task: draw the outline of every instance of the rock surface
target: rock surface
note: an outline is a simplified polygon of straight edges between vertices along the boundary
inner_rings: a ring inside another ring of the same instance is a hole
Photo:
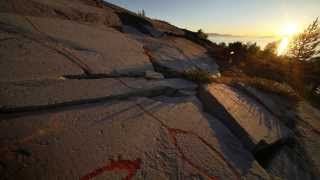
[[[77,66],[73,63],[69,61],[69,59],[55,50],[49,47],[44,46],[30,39],[19,36],[19,35],[2,32],[2,38],[0,48],[1,63],[0,70],[0,81],[9,81],[37,79],[43,79],[54,78],[65,75],[79,75],[83,73],[82,69]]]
[[[0,95],[1,93],[0,111],[5,112],[13,111],[14,112],[26,110],[38,110],[46,108],[89,103],[100,102],[98,101],[125,98],[133,96],[155,96],[168,93],[173,93],[180,90],[194,90],[198,86],[191,82],[181,79],[169,79],[152,81],[139,78],[109,78],[105,79],[77,80],[55,80],[33,81],[12,82],[6,83],[0,83]]]
[[[320,112],[305,102],[292,105],[285,98],[248,87],[241,88],[215,83],[205,86],[181,78],[185,73],[193,70],[204,71],[212,77],[219,78],[220,74],[215,60],[207,53],[208,44],[191,31],[181,29],[166,22],[141,16],[122,8],[101,0],[1,0],[0,6],[0,179],[9,180],[14,179],[79,179],[83,180],[96,179],[279,179],[318,179],[320,164],[319,144]]]
[[[255,145],[257,145],[262,142],[264,143],[271,144],[276,143],[276,142],[289,137],[291,132],[288,128],[281,123],[279,119],[270,112],[262,105],[254,99],[242,92],[238,89],[222,84],[213,83],[207,86],[203,87],[201,93],[200,91],[200,96],[205,105],[207,103],[207,111],[220,118],[233,130],[235,134],[239,134],[243,135],[240,137],[249,149],[253,149]],[[220,108],[216,108],[216,106],[212,102],[216,102],[216,104],[221,104]]]
[[[166,37],[168,38],[156,39],[148,39],[144,41],[145,47],[149,56],[153,63],[157,65],[157,67],[163,68],[169,71],[177,73],[181,73],[186,72],[191,70],[200,69],[213,75],[219,73],[217,64],[214,61],[207,53],[206,49],[186,39],[177,37]]]
[[[135,40],[131,39],[111,28],[106,27],[96,28],[70,21],[63,20],[31,17],[25,17],[37,28],[29,28],[29,30],[34,33],[40,32],[42,34],[36,34],[32,36],[41,36],[50,37],[49,42],[55,41],[59,43],[52,44],[53,48],[57,48],[72,57],[74,63],[88,73],[97,74],[142,74],[147,70],[153,70],[152,65],[148,58],[145,54],[141,44]],[[4,15],[9,17],[15,22],[21,20],[9,15]],[[21,26],[21,29],[27,29],[25,26]],[[6,22],[10,25],[14,23]]]
[[[141,98],[123,101],[117,101],[87,106],[80,106],[67,110],[25,115],[17,117],[3,119],[0,123],[1,133],[1,139],[5,139],[1,153],[7,156],[1,156],[0,160],[6,167],[3,177],[8,178],[13,177],[27,179],[56,179],[60,177],[67,179],[114,178],[124,178],[132,173],[135,179],[168,179],[180,177],[184,179],[195,176],[211,179],[217,178],[222,179],[238,179],[242,177],[267,179],[268,175],[257,163],[249,152],[245,150],[241,144],[219,121],[202,112],[195,98],[167,98],[161,97],[156,100]],[[117,173],[116,165],[123,166],[123,173]],[[239,152],[242,156],[236,156]]]
[[[320,161],[320,143],[318,140],[320,137],[320,130],[319,132],[320,124],[319,120],[320,118],[320,111],[304,101],[296,103],[292,102],[288,98],[255,89],[251,87],[245,87],[254,97],[259,98],[259,102],[281,119],[282,122],[293,129],[294,129],[294,144],[285,145],[284,147],[271,153],[271,158],[267,159],[267,166],[266,170],[274,177],[284,179],[316,179],[319,177]]]
[[[152,79],[150,80],[154,79],[159,80],[160,79],[164,79],[165,77],[164,78],[163,74],[153,71],[146,71],[145,74],[145,78],[148,79]]]

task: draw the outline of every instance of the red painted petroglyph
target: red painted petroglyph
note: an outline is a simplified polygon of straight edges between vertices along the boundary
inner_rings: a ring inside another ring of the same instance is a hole
[[[135,103],[142,111],[150,116],[159,122],[163,128],[167,131],[171,141],[174,145],[183,161],[187,162],[187,163],[201,174],[209,179],[213,180],[217,180],[220,178],[217,176],[213,176],[208,174],[207,172],[197,165],[185,155],[182,149],[178,144],[177,135],[180,134],[191,135],[196,137],[205,145],[219,156],[227,165],[233,173],[237,178],[237,179],[241,179],[241,175],[224,157],[222,153],[217,150],[209,143],[204,139],[195,133],[194,132],[177,129],[172,128],[167,125],[160,119],[152,113],[147,110],[141,105],[139,103]],[[97,169],[86,175],[81,178],[81,180],[89,180],[94,177],[100,175],[105,172],[123,171],[127,171],[128,175],[125,178],[125,180],[130,180],[136,173],[140,168],[140,164],[141,160],[138,159],[134,161],[124,160],[112,161],[105,166]],[[122,84],[130,88],[125,82],[119,80]]]
[[[182,134],[191,135],[196,137],[204,144],[210,149],[214,152],[225,162],[232,172],[236,175],[237,179],[241,179],[241,176],[237,170],[226,160],[222,154],[218,151],[204,139],[196,134],[192,132],[178,129],[170,128],[165,128],[168,130],[169,134],[170,137],[173,143],[180,154],[182,159],[185,161],[191,166],[197,170],[210,179],[214,180],[218,180],[220,178],[216,176],[211,176],[207,173],[203,171],[200,167],[195,164],[189,159],[186,156],[181,148],[180,146],[179,148],[177,137],[178,134]]]
[[[104,173],[105,172],[112,172],[117,171],[115,172],[124,171],[128,173],[124,180],[131,180],[132,178],[140,168],[141,164],[141,160],[139,159],[133,160],[135,161],[125,160],[121,160],[120,158],[117,160],[111,160],[111,162],[104,166],[97,169],[82,177],[80,180],[89,180]]]
[[[210,175],[193,162],[187,157],[185,155],[180,146],[179,148],[177,137],[178,134],[182,134],[191,135],[197,137],[202,143],[208,147],[220,157],[227,165],[238,179],[242,179],[240,174],[224,157],[222,153],[221,153],[217,150],[204,139],[195,133],[190,131],[187,131],[179,129],[175,129],[168,126],[160,119],[156,116],[150,112],[146,110],[143,106],[137,103],[136,104],[137,106],[147,114],[152,117],[160,123],[162,127],[166,129],[170,137],[171,142],[172,142],[178,151],[180,155],[181,158],[200,173],[208,178],[212,180],[218,180],[219,178],[220,177]]]

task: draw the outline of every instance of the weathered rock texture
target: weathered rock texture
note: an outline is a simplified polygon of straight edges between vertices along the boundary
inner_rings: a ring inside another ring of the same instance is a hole
[[[3,112],[12,112],[44,109],[52,107],[56,107],[97,102],[104,100],[109,100],[123,98],[127,98],[133,96],[149,96],[149,97],[169,94],[179,93],[179,90],[194,90],[198,86],[191,82],[181,79],[147,80],[140,78],[108,78],[104,79],[78,80],[54,80],[32,81],[1,83],[0,92],[2,99],[0,106]]]
[[[1,162],[6,165],[5,178],[13,177],[27,179],[54,179],[61,177],[68,179],[88,179],[92,177],[107,178],[120,178],[133,173],[135,179],[167,179],[179,177],[185,178],[196,176],[212,179],[216,178],[223,179],[239,179],[243,177],[253,178],[257,176],[266,180],[268,176],[251,155],[241,144],[219,121],[202,112],[198,102],[193,98],[167,98],[161,97],[156,100],[141,98],[123,101],[115,101],[87,106],[78,106],[67,110],[25,115],[11,118],[6,118],[0,122],[1,132],[1,138],[5,139],[1,153],[7,155],[1,157]],[[116,164],[123,165],[123,173],[117,173]],[[12,128],[23,130],[12,134]],[[241,152],[241,156],[236,155]]]
[[[261,104],[254,99],[237,89],[223,84],[217,84],[214,83],[202,88],[200,95],[202,99],[207,106],[207,111],[210,112],[223,120],[225,120],[225,124],[233,130],[235,134],[239,134],[243,135],[240,137],[249,149],[253,149],[255,144],[256,145],[262,142],[264,143],[271,144],[275,143],[280,140],[288,138],[290,134],[290,130],[281,123],[279,119],[270,112]],[[221,104],[221,106],[217,108],[217,105],[213,104],[214,101],[217,104]]]
[[[249,93],[255,97],[274,114],[278,116],[286,125],[294,130],[294,142],[286,145],[282,148],[270,153],[271,157],[267,157],[265,161],[267,169],[273,176],[284,179],[316,179],[319,177],[320,161],[320,150],[319,152],[320,143],[318,140],[320,137],[320,130],[319,132],[320,124],[320,111],[303,101],[298,103],[294,103],[286,98],[280,96],[257,90],[251,87],[246,87]]]
[[[1,0],[0,6],[0,179],[82,179],[218,179],[268,179],[272,178],[295,179],[316,179],[320,164],[319,156],[319,111],[305,103],[300,103],[295,110],[284,99],[250,88],[237,88],[219,84],[213,84],[201,87],[196,83],[181,79],[181,75],[193,70],[204,71],[211,76],[219,76],[218,66],[207,51],[208,41],[199,38],[196,33],[181,29],[166,22],[143,17],[101,0]]]

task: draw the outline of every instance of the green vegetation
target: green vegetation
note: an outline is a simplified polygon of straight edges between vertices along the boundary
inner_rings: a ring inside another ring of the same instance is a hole
[[[211,74],[206,71],[199,69],[194,69],[183,73],[182,76],[187,79],[197,83],[202,84],[211,83],[213,80],[213,76],[212,78]]]

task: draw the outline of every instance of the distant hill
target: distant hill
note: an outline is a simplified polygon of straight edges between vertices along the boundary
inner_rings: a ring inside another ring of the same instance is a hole
[[[249,37],[264,38],[273,38],[276,36],[255,36],[241,35],[224,34],[218,33],[208,33],[209,36],[215,36],[230,37]]]

